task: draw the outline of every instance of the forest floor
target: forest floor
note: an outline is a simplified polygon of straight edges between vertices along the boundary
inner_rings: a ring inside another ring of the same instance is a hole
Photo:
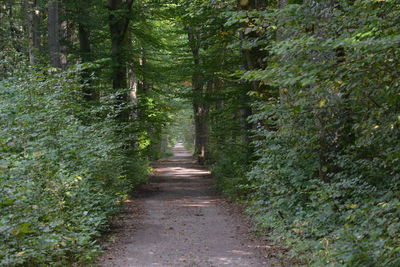
[[[214,187],[210,172],[205,168],[195,164],[192,157],[182,146],[178,145],[174,149],[174,156],[154,163],[155,171],[149,182],[129,201],[124,202],[124,211],[114,219],[105,254],[98,261],[99,266],[116,266],[120,267],[131,266],[275,266],[283,266],[278,257],[279,251],[265,242],[256,237],[250,231],[251,225],[239,206],[228,202],[218,195]]]

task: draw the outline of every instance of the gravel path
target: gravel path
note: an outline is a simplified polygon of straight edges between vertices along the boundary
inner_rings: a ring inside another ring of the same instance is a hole
[[[264,256],[273,253],[274,249],[268,249],[258,241],[254,240],[249,232],[249,227],[243,215],[231,204],[218,197],[214,189],[209,171],[193,163],[192,156],[179,144],[174,150],[174,156],[158,162],[154,164],[155,172],[148,183],[134,200],[126,202],[124,212],[116,218],[113,227],[115,232],[111,235],[114,242],[109,242],[106,253],[100,258],[99,266],[116,266],[120,267],[131,266],[252,266],[280,266],[276,258]]]

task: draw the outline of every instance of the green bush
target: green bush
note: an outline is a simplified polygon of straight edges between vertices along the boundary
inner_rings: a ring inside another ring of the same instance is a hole
[[[235,199],[239,199],[246,195],[248,187],[247,184],[247,180],[245,175],[248,170],[247,159],[248,155],[246,150],[236,145],[232,144],[219,152],[214,150],[214,156],[216,160],[212,167],[212,173],[218,190],[225,195],[230,198]]]
[[[285,25],[291,25],[291,31],[280,40],[271,43],[271,60],[265,70],[249,72],[244,76],[251,80],[261,80],[279,89],[279,98],[260,101],[255,107],[256,112],[251,118],[254,124],[271,126],[257,128],[255,145],[257,160],[247,176],[252,190],[250,211],[256,218],[261,228],[271,230],[270,237],[290,247],[292,253],[310,266],[400,266],[400,222],[399,218],[400,174],[400,122],[398,112],[399,102],[399,46],[398,1],[343,1],[337,7],[327,3],[293,5],[278,13],[277,19]],[[309,25],[315,25],[314,30],[305,31]]]
[[[145,178],[148,167],[147,162],[137,160],[138,156],[127,154],[122,140],[117,133],[117,124],[113,117],[112,105],[108,104],[109,99],[105,97],[101,98],[102,105],[88,110],[84,107],[81,97],[81,87],[78,68],[62,73],[54,73],[50,70],[37,71],[27,68],[0,82],[0,175],[0,266],[58,266],[72,261],[85,262],[91,259],[98,251],[99,246],[96,239],[107,226],[110,216],[117,211],[117,200]]]

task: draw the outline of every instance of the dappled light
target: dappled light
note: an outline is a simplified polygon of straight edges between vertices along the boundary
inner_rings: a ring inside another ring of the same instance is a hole
[[[0,0],[0,266],[103,266],[107,267],[196,266],[301,266],[400,267],[400,0],[100,0],[73,1],[65,0]]]
[[[141,219],[131,218],[125,223],[129,225],[135,225],[134,231],[128,233],[125,226],[118,233],[118,241],[100,263],[104,266],[144,266],[148,264],[152,266],[185,265],[216,266],[264,266],[265,260],[260,254],[261,244],[254,241],[245,240],[238,229],[243,228],[242,221],[230,215],[228,211],[223,207],[224,201],[215,192],[209,171],[192,162],[190,154],[182,146],[177,145],[173,150],[175,156],[152,163],[155,169],[149,183],[145,187],[143,192],[134,203],[146,211]]]

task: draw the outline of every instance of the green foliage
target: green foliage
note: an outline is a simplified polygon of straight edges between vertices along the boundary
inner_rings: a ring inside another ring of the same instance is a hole
[[[238,9],[236,1],[197,1],[182,19],[199,33],[200,59],[200,71],[203,79],[217,81],[214,88],[203,97],[209,105],[209,137],[210,159],[218,188],[230,197],[248,200],[250,213],[271,239],[289,248],[292,256],[311,266],[396,266],[400,264],[399,222],[400,166],[399,74],[399,1],[290,1],[286,8],[278,9],[274,0],[261,8]],[[252,103],[251,114],[248,124],[244,123],[241,114]],[[252,53],[259,56],[252,69],[242,62],[251,61]],[[250,147],[246,143],[246,137],[252,140]],[[254,136],[249,136],[249,128]]]
[[[0,265],[62,265],[71,260],[84,262],[97,252],[95,239],[106,226],[108,218],[115,212],[116,202],[143,181],[148,169],[147,161],[167,155],[172,144],[182,140],[190,149],[194,142],[192,109],[187,102],[196,103],[205,127],[208,163],[211,164],[218,188],[229,197],[248,201],[251,214],[271,239],[288,247],[293,256],[310,266],[399,266],[400,129],[400,60],[399,1],[353,0],[344,1],[243,1],[241,6],[234,0],[160,2],[149,0],[135,1],[132,14],[124,14],[130,21],[120,59],[127,67],[130,87],[117,92],[111,90],[111,44],[108,21],[110,12],[100,0],[62,3],[61,20],[67,19],[69,37],[64,42],[70,70],[63,73],[24,67],[32,45],[29,17],[25,6],[7,1],[1,6],[0,49],[0,124]],[[46,1],[38,1],[36,8],[40,15],[37,29],[40,39],[37,63],[46,61]],[[86,28],[90,51],[80,51],[79,26]],[[97,96],[89,102],[82,97],[83,89],[95,90]],[[117,115],[122,110],[129,114],[123,121]],[[202,85],[195,93],[191,88],[197,83]],[[74,66],[80,60],[86,64]],[[278,9],[283,2],[288,6]],[[128,89],[132,98],[126,98]]]
[[[255,145],[257,160],[247,176],[250,183],[251,197],[251,213],[255,215],[261,227],[272,230],[272,238],[289,246],[292,253],[312,266],[398,266],[400,255],[398,236],[400,232],[399,213],[399,158],[400,144],[398,139],[400,126],[398,115],[399,99],[399,28],[396,22],[399,14],[397,1],[378,2],[372,1],[345,1],[338,6],[322,3],[318,5],[293,5],[278,13],[275,21],[290,26],[286,32],[281,32],[281,39],[270,44],[271,55],[268,67],[262,70],[249,71],[243,77],[252,80],[260,80],[280,90],[280,97],[261,101],[256,105],[258,111],[250,119],[257,125]]]
[[[101,99],[102,105],[86,111],[81,104],[81,85],[79,81],[79,71],[71,70],[64,73],[55,73],[50,69],[37,72],[25,67],[10,78],[3,80],[0,85],[0,145],[0,230],[0,266],[38,266],[59,265],[74,261],[85,262],[91,259],[98,252],[99,246],[95,240],[106,227],[110,216],[117,211],[117,200],[122,198],[127,192],[143,180],[147,173],[146,162],[126,153],[121,140],[116,133],[117,124],[112,118],[112,109],[107,98]],[[92,123],[83,122],[80,118],[87,118],[90,116]]]
[[[212,171],[217,187],[222,193],[231,198],[243,198],[247,193],[246,187],[247,183],[245,175],[249,169],[250,155],[251,148],[246,141],[247,136],[242,124],[246,124],[245,118],[241,118],[241,114],[243,106],[242,102],[240,89],[234,87],[234,84],[230,84],[225,88],[219,88],[221,95],[215,96],[216,106],[210,111],[210,147],[211,155],[210,160],[213,164]],[[223,102],[223,105],[217,103],[219,101]]]
[[[246,149],[240,147],[233,144],[225,144],[228,146],[225,148],[220,150],[220,152],[214,150],[213,156],[217,159],[212,168],[212,171],[216,184],[218,190],[228,197],[232,199],[240,199],[248,194],[248,183],[245,175],[248,170],[247,159],[248,154]]]

